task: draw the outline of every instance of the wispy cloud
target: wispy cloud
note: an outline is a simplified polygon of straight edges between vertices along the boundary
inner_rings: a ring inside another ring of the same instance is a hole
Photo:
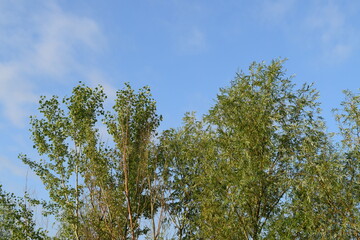
[[[18,126],[22,126],[23,120],[27,115],[26,106],[36,101],[36,96],[33,92],[33,86],[30,82],[25,80],[25,78],[21,63],[11,63],[0,63],[0,82],[1,86],[0,91],[0,102],[3,106],[3,113],[7,119],[11,121],[14,125]]]
[[[60,75],[70,71],[78,70],[76,66],[80,64],[76,57],[80,50],[99,51],[103,45],[103,37],[98,25],[94,20],[87,18],[64,13],[58,6],[53,4],[49,8],[50,11],[44,14],[39,20],[39,41],[37,41],[34,47],[35,59],[34,63],[38,70],[45,73]]]
[[[20,167],[19,164],[15,163],[11,161],[7,158],[2,156],[0,156],[0,160],[1,170],[3,172],[9,172],[14,175],[20,177],[25,178],[27,175],[27,171],[25,167]]]
[[[292,10],[294,10],[295,5],[296,1],[294,0],[272,0],[268,1],[263,1],[260,5],[260,11],[256,13],[255,14],[261,18],[268,23],[278,23],[282,22],[290,15]]]
[[[175,49],[175,52],[181,55],[195,55],[203,52],[207,49],[208,45],[208,39],[207,33],[205,29],[204,20],[208,17],[209,11],[206,4],[201,3],[192,1],[189,2],[185,1],[175,1],[170,1],[172,6],[171,10],[171,16],[173,17],[167,19],[167,25],[172,35],[173,39],[173,45]],[[176,16],[175,18],[172,16]]]
[[[40,88],[41,81],[33,79],[45,79],[49,81],[59,80],[62,76],[73,73],[87,78],[90,67],[86,66],[89,55],[96,53],[102,50],[102,46],[104,46],[105,38],[98,24],[92,19],[64,12],[54,1],[38,1],[36,7],[24,1],[17,5],[13,6],[11,1],[0,1],[0,33],[2,37],[0,41],[2,43],[0,59],[0,103],[3,109],[2,114],[13,124],[19,127],[23,126],[24,117],[29,115],[26,106],[36,101],[38,97],[36,93],[37,89]],[[27,8],[31,8],[30,12]]]
[[[344,2],[329,0],[302,1],[294,0],[272,0],[266,1],[260,0],[259,14],[255,14],[261,22],[276,28],[284,32],[286,36],[296,44],[305,51],[310,51],[309,55],[317,61],[328,64],[335,64],[340,63],[350,58],[354,51],[358,49],[360,33],[357,26],[351,19],[354,12],[351,5]]]
[[[197,27],[193,27],[186,30],[179,32],[179,34],[177,42],[177,47],[179,52],[183,54],[196,54],[206,49],[206,40],[205,33],[198,28]]]
[[[92,87],[97,87],[95,86],[101,85],[103,88],[107,96],[109,101],[111,101],[115,100],[116,96],[117,89],[107,82],[106,78],[103,73],[95,69],[89,69],[86,74],[86,77],[89,81]]]
[[[310,34],[314,37],[311,38],[313,42],[317,43],[321,52],[323,59],[328,62],[335,62],[333,63],[341,62],[349,57],[350,57],[352,51],[356,50],[358,43],[358,34],[355,29],[352,22],[349,21],[348,14],[337,2],[331,1],[320,1],[311,9],[313,9],[305,20],[305,25],[309,30]]]

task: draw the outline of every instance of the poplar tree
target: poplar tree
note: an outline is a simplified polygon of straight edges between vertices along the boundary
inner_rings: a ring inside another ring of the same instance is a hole
[[[152,156],[151,148],[161,117],[157,115],[155,102],[152,98],[148,87],[141,88],[137,94],[127,83],[124,89],[117,92],[117,97],[112,111],[104,112],[103,103],[106,97],[101,87],[93,88],[82,85],[75,87],[71,96],[59,101],[56,95],[49,99],[41,97],[39,110],[42,117],[32,116],[31,121],[34,146],[42,157],[40,160],[31,160],[23,154],[22,159],[40,177],[49,193],[50,202],[47,206],[50,213],[55,215],[59,223],[60,230],[58,236],[62,239],[135,239],[149,231],[148,227],[140,224],[140,220],[149,219],[155,216],[159,204],[151,185],[155,177],[154,173],[157,169],[156,160]],[[106,144],[102,139],[98,127],[103,123],[111,137]]]
[[[0,184],[0,239],[6,239],[11,240],[24,239],[28,240],[32,239],[37,240],[49,239],[47,232],[40,228],[36,228],[36,223],[34,217],[33,212],[26,203],[24,198],[15,197],[14,194],[9,193],[3,190]]]

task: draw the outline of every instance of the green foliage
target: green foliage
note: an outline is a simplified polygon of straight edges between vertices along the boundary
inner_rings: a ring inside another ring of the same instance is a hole
[[[195,234],[199,231],[197,222],[200,209],[198,205],[197,196],[203,195],[203,189],[200,184],[200,178],[206,174],[203,167],[204,162],[211,159],[216,156],[216,152],[212,151],[214,148],[209,140],[213,137],[205,131],[203,123],[196,120],[194,114],[188,114],[184,118],[184,126],[178,130],[171,129],[163,133],[159,150],[161,157],[165,159],[166,166],[165,171],[167,203],[169,214],[169,219],[174,225],[177,230],[177,234],[178,239],[195,239]]]
[[[346,161],[342,160],[342,155],[332,143],[320,114],[317,91],[309,84],[296,89],[290,78],[286,77],[282,60],[275,60],[270,64],[254,63],[250,66],[248,74],[239,72],[229,88],[221,89],[215,105],[203,119],[197,122],[193,116],[186,115],[183,128],[166,132],[162,141],[163,155],[169,163],[168,185],[170,189],[169,202],[170,216],[176,226],[178,239],[355,239],[358,235],[358,207],[355,171],[354,162],[359,163],[353,156],[350,164],[349,153]],[[353,111],[346,110],[345,117],[348,125],[352,121],[351,130],[342,130],[345,134],[350,132],[344,142],[352,144],[352,154],[357,143],[354,139],[357,122],[355,118],[358,105],[349,107],[348,102],[343,104]]]
[[[140,226],[141,217],[149,218],[155,216],[155,210],[150,214],[150,200],[149,179],[153,180],[156,162],[150,160],[150,149],[152,138],[161,118],[156,113],[155,101],[151,97],[150,91],[147,87],[140,89],[139,93],[135,93],[128,84],[124,90],[118,91],[113,113],[105,112],[103,108],[103,103],[106,97],[101,87],[92,89],[82,84],[74,88],[72,96],[64,99],[60,102],[56,96],[49,99],[41,98],[39,108],[42,118],[31,117],[33,145],[44,158],[37,161],[30,160],[26,156],[22,156],[22,160],[33,169],[42,180],[49,193],[52,207],[49,211],[56,216],[61,225],[58,238],[70,239],[136,239],[141,235],[146,233],[148,229]],[[96,124],[99,118],[103,118],[104,123],[114,142],[106,144],[102,141]]]
[[[84,206],[84,199],[82,199],[87,182],[88,163],[94,158],[87,158],[87,153],[93,150],[97,143],[96,137],[97,131],[94,127],[97,120],[97,116],[103,113],[102,106],[105,96],[101,88],[95,88],[94,90],[83,85],[74,88],[72,97],[64,98],[61,103],[55,95],[52,99],[41,98],[39,110],[44,117],[40,119],[31,116],[32,134],[32,138],[34,142],[34,148],[36,148],[41,156],[47,156],[39,161],[33,161],[27,158],[25,155],[21,156],[24,163],[28,165],[40,177],[49,193],[50,198],[56,206],[54,213],[62,224],[62,237],[79,239],[80,225],[81,220],[80,213],[82,206]],[[67,107],[67,113],[62,107],[63,104]]]
[[[27,239],[32,240],[39,239],[48,239],[46,231],[44,231],[41,229],[36,229],[36,225],[33,218],[33,214],[26,204],[23,199],[15,197],[13,194],[7,193],[3,190],[0,184],[0,239],[16,240],[21,239]]]
[[[339,159],[341,168],[339,168],[338,174],[342,183],[336,197],[338,201],[336,208],[338,214],[341,218],[341,224],[344,233],[353,236],[360,237],[360,156],[360,96],[350,92],[351,91],[344,91],[346,98],[346,100],[342,102],[342,111],[338,111],[336,118],[339,124],[340,134],[342,138],[341,142],[342,144],[342,158]]]
[[[294,90],[290,80],[284,76],[284,72],[281,61],[273,61],[269,66],[253,63],[249,69],[249,74],[239,73],[230,88],[222,89],[216,104],[210,111],[206,119],[214,126],[216,134],[215,139],[219,154],[219,158],[208,169],[213,169],[215,164],[222,172],[219,182],[221,186],[220,191],[213,187],[209,188],[208,196],[203,200],[206,207],[216,204],[221,209],[227,209],[227,212],[204,212],[204,217],[212,223],[212,216],[216,215],[218,219],[215,225],[207,225],[204,230],[209,237],[224,234],[225,238],[232,239],[236,236],[241,236],[245,239],[258,239],[267,232],[268,225],[281,209],[285,201],[285,197],[290,191],[299,174],[302,163],[308,161],[307,156],[311,151],[316,152],[315,146],[311,147],[306,146],[308,141],[317,138],[321,135],[316,117],[316,92],[309,86],[304,86],[298,90]],[[218,226],[227,226],[227,231],[223,231]],[[207,199],[213,199],[209,203]]]
[[[41,97],[39,110],[42,116],[31,118],[31,129],[34,146],[42,158],[38,160],[30,160],[25,154],[20,157],[42,180],[52,200],[43,206],[48,213],[56,215],[60,228],[57,239],[138,239],[142,236],[152,239],[165,239],[172,234],[174,239],[360,239],[360,97],[348,91],[336,118],[339,124],[341,143],[336,145],[328,133],[320,111],[317,92],[312,85],[295,86],[283,67],[283,60],[274,60],[270,64],[254,63],[249,67],[248,73],[239,72],[228,88],[221,89],[214,105],[205,116],[197,120],[194,113],[186,113],[181,128],[165,130],[158,138],[156,132],[162,118],[156,112],[156,104],[147,86],[136,92],[128,84],[118,92],[112,111],[104,111],[103,104],[106,97],[101,87],[91,89],[83,84],[75,87],[71,96],[60,101],[56,96],[49,99]],[[2,237],[20,236],[13,239],[28,237],[35,239],[45,238],[45,234],[39,230],[35,231],[31,213],[21,201],[1,192],[2,201],[1,230]],[[105,127],[110,138],[105,142],[99,132],[100,126]]]
[[[147,228],[142,228],[139,226],[141,217],[150,217],[150,193],[153,192],[149,188],[149,183],[156,168],[150,160],[150,153],[151,141],[156,129],[160,122],[161,117],[156,114],[156,103],[151,97],[150,90],[147,86],[143,88],[136,94],[127,83],[125,89],[117,92],[117,98],[114,106],[115,114],[107,113],[105,123],[107,125],[109,134],[112,135],[115,145],[113,152],[115,160],[118,159],[115,163],[114,170],[118,185],[121,190],[120,194],[126,204],[127,211],[125,215],[131,233],[132,239],[137,239],[139,235],[147,232]]]

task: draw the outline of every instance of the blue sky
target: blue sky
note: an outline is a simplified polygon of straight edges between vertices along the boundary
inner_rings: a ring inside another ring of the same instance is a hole
[[[40,181],[16,158],[20,152],[36,158],[29,136],[29,116],[37,113],[37,102],[41,95],[69,95],[73,86],[82,81],[90,86],[103,85],[112,100],[117,89],[123,87],[124,82],[129,82],[136,88],[149,84],[158,103],[158,111],[164,118],[161,129],[180,126],[183,114],[187,111],[196,111],[202,115],[212,105],[220,87],[227,87],[239,69],[246,70],[252,61],[267,61],[280,57],[289,59],[285,64],[289,75],[295,74],[295,83],[314,82],[316,88],[320,91],[323,113],[331,131],[336,129],[332,116],[331,109],[338,106],[343,97],[342,90],[347,88],[357,93],[359,86],[360,1],[302,0],[255,0],[251,1],[231,0],[222,1],[206,0],[136,0],[129,1],[61,0],[0,0],[0,177],[0,183],[8,190],[19,194],[23,192],[27,178],[27,186],[35,195],[44,196]]]

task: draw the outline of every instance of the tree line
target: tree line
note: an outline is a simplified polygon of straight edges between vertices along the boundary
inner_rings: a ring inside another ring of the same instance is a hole
[[[199,239],[249,240],[270,239],[360,239],[360,96],[347,91],[340,109],[334,110],[339,129],[337,133],[328,133],[319,105],[317,90],[310,84],[297,87],[287,75],[281,59],[275,59],[270,64],[253,62],[247,72],[238,72],[229,87],[221,88],[215,103],[205,115],[199,119],[192,113],[185,113],[182,126],[160,132],[158,130],[162,117],[157,113],[156,104],[147,86],[136,91],[128,84],[118,92],[112,110],[105,110],[104,103],[106,96],[101,86],[93,88],[80,84],[74,88],[70,97],[41,97],[39,104],[39,116],[32,116],[30,122],[32,139],[40,159],[31,159],[24,154],[19,155],[23,162],[39,176],[49,194],[49,200],[36,200],[29,197],[19,198],[0,189],[0,239],[109,239],[113,240],[162,239],[178,239],[182,240]],[[37,227],[31,210],[24,201],[33,204],[41,204],[45,214],[55,216],[59,232],[51,238],[46,231]],[[105,139],[99,130],[105,126],[110,139]]]

